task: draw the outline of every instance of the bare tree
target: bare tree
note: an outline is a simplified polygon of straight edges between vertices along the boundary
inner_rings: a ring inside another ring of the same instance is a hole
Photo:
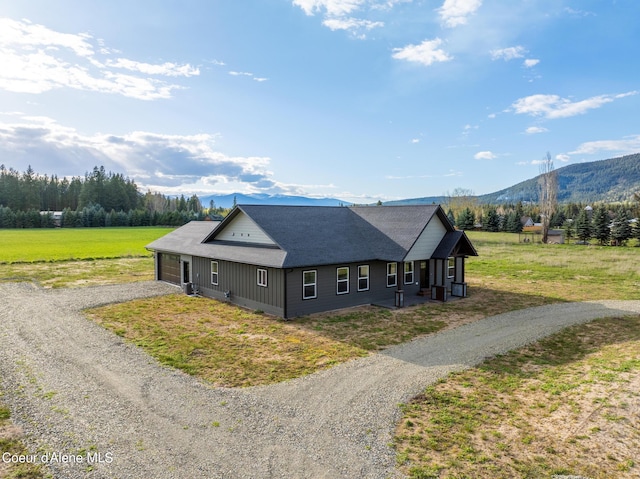
[[[548,243],[548,234],[550,226],[550,221],[557,208],[557,193],[558,187],[557,176],[551,156],[548,151],[546,156],[540,164],[540,175],[538,179],[539,195],[539,203],[542,227],[542,243]]]

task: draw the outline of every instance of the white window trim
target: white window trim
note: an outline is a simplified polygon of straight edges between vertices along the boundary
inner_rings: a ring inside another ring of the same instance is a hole
[[[348,294],[350,290],[349,285],[350,268],[348,267],[340,267],[336,268],[336,294],[340,295],[343,294]],[[339,279],[340,277],[340,270],[345,270],[346,268],[347,276],[346,274],[346,279]],[[346,283],[346,291],[340,291],[340,284],[342,283]]]
[[[397,286],[397,263],[393,262],[389,262],[391,263],[387,263],[386,277],[386,281],[387,287],[393,287]],[[395,273],[389,273],[391,264],[395,266]],[[392,276],[393,278],[393,284],[390,284],[389,281]]]
[[[212,285],[218,285],[219,267],[218,261],[211,261],[211,281]],[[215,266],[215,273],[214,270],[214,264]],[[214,274],[215,276],[215,282],[214,279]]]
[[[448,259],[447,272],[448,278],[454,278],[455,276],[456,263],[454,257],[449,257]]]
[[[268,274],[266,269],[258,268],[257,271],[257,285],[261,287],[267,287],[268,285],[268,281],[267,283],[268,278],[267,274]]]
[[[404,284],[413,284],[414,280],[414,262],[405,262],[404,265]],[[410,266],[410,271],[407,271],[407,266]],[[410,274],[410,278],[409,280],[407,279]]]
[[[317,270],[307,270],[302,272],[303,278],[302,290],[303,296],[303,300],[312,299],[318,298],[317,297]],[[307,273],[314,273],[314,282],[312,283],[305,283],[305,277]],[[305,290],[307,286],[313,286],[314,290],[314,294],[311,296],[306,296],[305,294]]]
[[[365,291],[369,290],[369,279],[370,269],[369,265],[359,265],[358,268],[358,291]],[[366,286],[367,287],[363,288],[360,287],[360,283],[362,279],[366,280]],[[361,276],[361,268],[364,268],[362,267],[366,267],[366,272],[367,270],[366,276]]]

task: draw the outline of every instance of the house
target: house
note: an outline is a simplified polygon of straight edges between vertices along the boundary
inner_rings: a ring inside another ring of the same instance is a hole
[[[531,217],[527,216],[523,216],[520,220],[523,227],[523,228],[527,228],[535,226],[535,224]]]
[[[191,222],[148,245],[148,249],[154,251],[156,279],[184,285],[186,291],[192,286],[205,296],[229,301],[241,306],[288,318],[359,305],[396,300],[401,302],[405,295],[431,294],[445,300],[447,294],[466,296],[465,257],[478,255],[464,232],[455,230],[439,205],[344,207],[253,205],[238,205],[220,222]]]

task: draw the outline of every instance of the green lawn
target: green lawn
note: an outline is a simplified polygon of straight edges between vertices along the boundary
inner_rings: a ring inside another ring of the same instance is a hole
[[[144,246],[169,232],[171,228],[161,227],[117,227],[112,228],[67,228],[45,229],[0,229],[0,263],[17,263],[50,262],[73,260],[82,260],[150,256],[150,252],[146,250]]]

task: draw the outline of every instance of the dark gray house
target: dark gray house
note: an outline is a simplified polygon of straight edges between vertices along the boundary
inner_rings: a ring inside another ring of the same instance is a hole
[[[154,251],[156,279],[184,285],[185,290],[195,287],[202,295],[232,302],[241,306],[288,318],[359,305],[390,301],[401,301],[404,296],[422,294],[446,300],[447,295],[466,296],[465,257],[478,255],[464,232],[455,230],[439,205],[414,206],[325,207],[309,206],[240,205],[234,208],[222,222],[191,222],[146,246]]]

